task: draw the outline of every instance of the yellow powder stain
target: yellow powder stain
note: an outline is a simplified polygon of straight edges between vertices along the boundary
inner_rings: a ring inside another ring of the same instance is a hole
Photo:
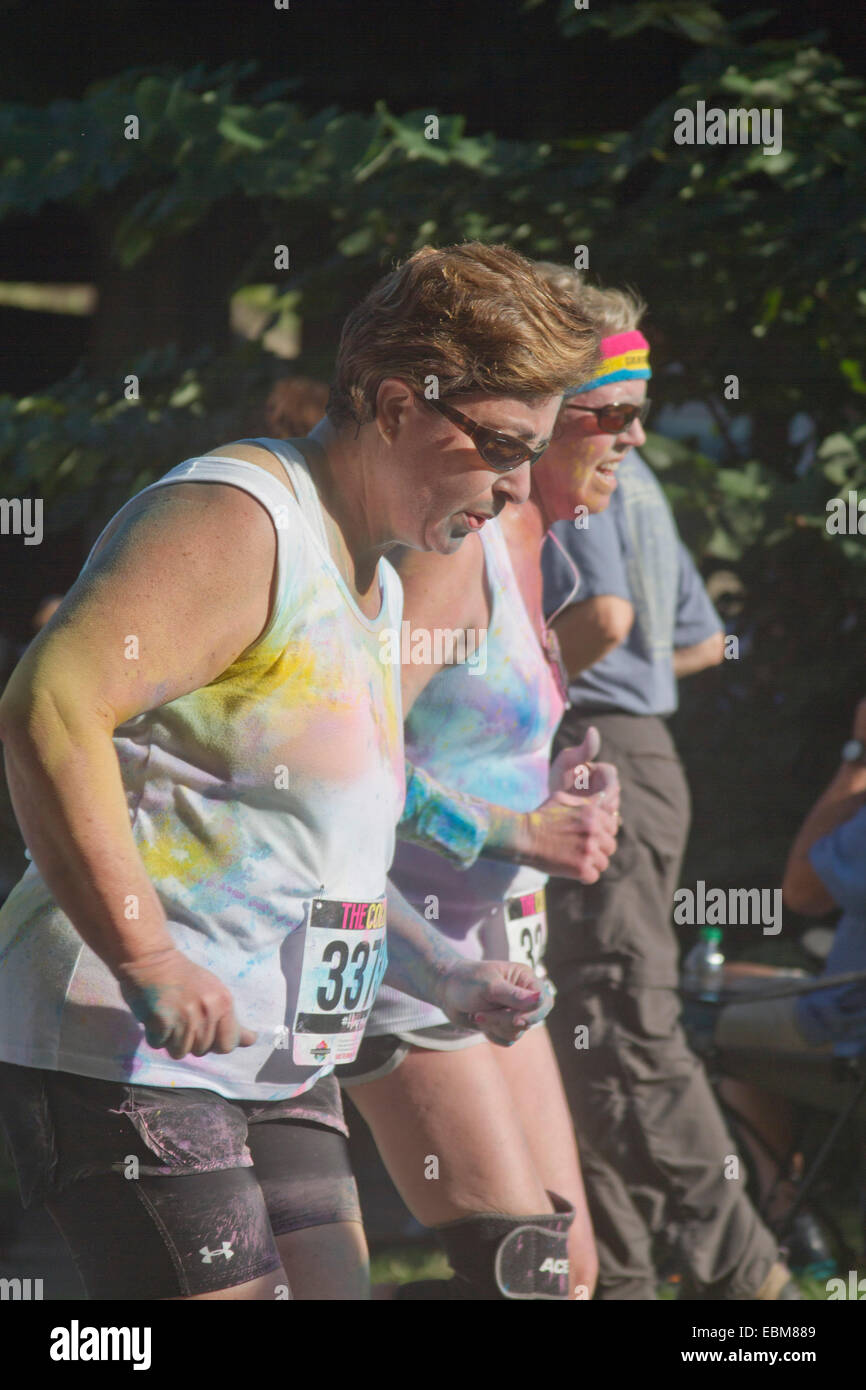
[[[166,817],[165,829],[158,827],[155,841],[140,842],[138,848],[147,873],[157,883],[171,878],[190,883],[198,881],[217,865],[233,862],[240,852],[241,838],[237,829],[222,815],[219,825],[204,833],[201,838],[184,829],[175,816]]]
[[[384,730],[385,750],[396,764],[402,767],[403,757],[401,736],[403,719],[402,708],[402,700],[399,677],[392,679],[387,670],[384,677],[384,703],[385,709]]]
[[[264,646],[236,662],[214,682],[194,693],[196,699],[223,706],[227,715],[235,714],[241,704],[259,704],[279,695],[281,704],[301,707],[316,703],[343,703],[338,697],[344,682],[336,652],[324,652],[306,639],[281,648]]]

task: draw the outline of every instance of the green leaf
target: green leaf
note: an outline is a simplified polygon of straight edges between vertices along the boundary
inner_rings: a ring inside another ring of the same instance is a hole
[[[368,253],[374,246],[376,242],[376,235],[373,226],[364,226],[357,229],[340,239],[337,245],[342,255],[350,258]]]
[[[853,390],[860,394],[866,394],[866,380],[863,376],[860,362],[850,358],[840,360],[839,366],[842,373],[850,383]]]
[[[226,139],[233,143],[258,152],[264,150],[267,146],[267,141],[245,129],[231,116],[224,114],[219,120],[217,128],[219,133]]]

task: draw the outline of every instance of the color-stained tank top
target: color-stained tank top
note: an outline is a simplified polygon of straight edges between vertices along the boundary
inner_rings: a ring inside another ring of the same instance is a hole
[[[406,757],[444,785],[516,811],[529,811],[547,799],[551,744],[566,706],[558,679],[539,642],[518,586],[503,533],[497,521],[490,521],[480,532],[492,606],[485,644],[477,640],[467,662],[440,669],[418,697],[406,719]],[[534,869],[482,857],[464,871],[436,852],[398,839],[391,879],[417,911],[439,929],[458,952],[474,959],[509,959],[509,933],[504,918],[507,899],[532,899],[545,884],[548,876]],[[447,1021],[442,1011],[386,985],[380,990],[367,1031],[371,1035],[433,1026]]]
[[[208,685],[126,721],[113,735],[137,850],[163,904],[174,945],[231,989],[239,1021],[259,1033],[256,1044],[229,1053],[173,1060],[164,1050],[150,1049],[111,972],[81,939],[32,863],[0,911],[0,1057],[9,1062],[152,1086],[204,1087],[229,1097],[271,1100],[297,1096],[332,1068],[327,1038],[309,1034],[312,1054],[300,1065],[293,1044],[301,1016],[297,988],[312,901],[329,900],[321,920],[351,919],[356,928],[373,922],[356,905],[382,901],[405,791],[399,667],[381,663],[381,631],[401,626],[402,586],[391,564],[379,559],[381,610],[374,620],[361,613],[329,553],[317,492],[302,454],[283,440],[256,439],[281,460],[297,494],[260,466],[223,455],[186,460],[144,491],[190,480],[233,485],[256,497],[274,521],[277,540],[277,593],[264,634]],[[231,565],[231,536],[226,537],[226,563]]]

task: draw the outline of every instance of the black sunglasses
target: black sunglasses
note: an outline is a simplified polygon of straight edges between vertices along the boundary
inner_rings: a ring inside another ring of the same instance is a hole
[[[636,418],[643,423],[646,419],[652,402],[648,398],[639,404],[608,404],[598,408],[576,405],[572,399],[567,402],[569,407],[594,414],[601,429],[604,433],[618,434],[629,428]]]
[[[483,460],[494,472],[510,472],[528,460],[531,466],[536,463],[548,446],[549,440],[540,448],[534,450],[525,442],[482,425],[440,400],[416,396],[420,400],[450,420],[469,436]]]

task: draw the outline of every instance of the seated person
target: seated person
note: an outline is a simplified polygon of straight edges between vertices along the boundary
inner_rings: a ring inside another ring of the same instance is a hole
[[[785,1231],[790,1266],[823,1278],[835,1269],[821,1226],[810,1207],[802,1208],[790,1223],[788,1217],[803,1170],[803,1154],[794,1153],[794,1115],[790,1101],[841,1110],[851,1090],[824,1066],[804,1067],[805,1059],[851,1057],[866,1051],[866,979],[849,984],[776,998],[755,998],[727,1005],[717,1017],[712,1043],[729,1054],[721,1060],[722,1077],[717,1090],[733,1119],[745,1122],[735,1127],[754,1169],[762,1214],[773,1229]],[[788,907],[803,915],[824,915],[838,907],[843,910],[821,978],[866,970],[866,702],[857,707],[851,739],[844,745],[839,770],[808,814],[791,849],[783,880],[783,898]],[[738,962],[725,968],[725,990],[770,992],[809,978],[801,972]],[[739,1063],[732,1065],[732,1048],[743,1054]],[[792,1053],[799,1054],[799,1064],[785,1060]]]
[[[843,745],[839,770],[808,814],[791,849],[783,881],[783,899],[788,906],[800,914],[823,915],[838,907],[843,910],[823,975],[830,976],[866,970],[866,698],[857,706],[851,738]],[[820,1049],[841,1056],[855,1056],[866,1050],[866,979],[798,996],[730,1004],[720,1012],[713,1041],[721,1048],[758,1047],[786,1051]]]

